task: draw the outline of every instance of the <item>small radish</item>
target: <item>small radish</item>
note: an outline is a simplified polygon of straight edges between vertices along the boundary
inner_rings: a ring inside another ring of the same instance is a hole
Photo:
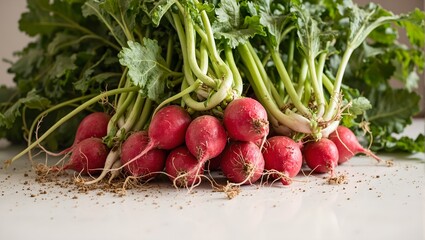
[[[100,138],[101,138],[107,135],[107,128],[109,121],[112,117],[106,113],[102,112],[95,112],[86,116],[80,123],[77,129],[76,134],[74,141],[74,145],[87,138],[93,137]]]
[[[157,176],[159,172],[163,170],[165,164],[166,154],[167,154],[165,150],[155,148],[150,150],[146,154],[142,156],[137,158],[130,163],[127,163],[135,157],[147,147],[149,139],[146,131],[141,131],[132,133],[121,145],[121,162],[124,168],[129,175],[136,177],[141,178],[141,180],[148,180]]]
[[[338,158],[339,158],[337,146],[332,141],[327,138],[321,138],[320,140],[306,143],[303,148],[303,153],[305,161],[308,166],[313,172],[318,173],[326,173],[330,172],[331,176],[335,175],[334,174],[334,170],[338,164]]]
[[[148,133],[149,141],[146,147],[139,154],[128,160],[127,164],[144,155],[148,152],[154,148],[169,150],[174,149],[174,148],[183,144],[185,140],[185,134],[188,127],[191,122],[191,118],[187,111],[185,111],[182,107],[175,105],[168,105],[168,106],[161,108],[152,118],[151,122],[149,126]]]
[[[199,162],[205,162],[217,156],[222,152],[226,145],[227,141],[227,137],[226,132],[222,124],[216,117],[209,115],[203,115],[196,118],[192,121],[187,129],[185,137],[186,145],[191,153],[197,158]]]
[[[264,159],[261,152],[260,148],[256,144],[252,142],[241,142],[239,141],[230,143],[225,149],[222,154],[221,169],[225,177],[231,182],[238,184],[251,184],[257,181],[262,175],[264,168]]]
[[[83,174],[95,174],[100,173],[104,165],[109,151],[105,144],[98,138],[86,138],[78,143],[72,148],[70,160],[62,169],[65,170],[70,169]]]
[[[199,176],[203,169],[206,162],[211,159],[218,156],[222,152],[225,147],[227,143],[227,137],[226,132],[222,124],[216,117],[209,115],[203,115],[196,118],[192,121],[187,129],[185,139],[186,145],[189,151],[195,156],[198,161],[198,166],[194,169],[186,173],[191,176]]]
[[[198,184],[200,180],[199,176],[193,175],[188,175],[187,172],[194,172],[193,169],[197,170],[198,166],[198,161],[189,151],[186,146],[182,145],[182,146],[176,148],[171,151],[168,156],[166,160],[165,168],[165,172],[167,173],[169,178],[173,183],[177,187],[184,187],[188,188],[193,185]],[[200,170],[200,172],[203,172],[202,166]]]
[[[102,138],[107,135],[107,127],[111,116],[106,113],[102,112],[93,112],[83,118],[79,124],[76,133],[73,144],[72,146],[65,149],[58,153],[54,153],[47,150],[43,148],[45,152],[52,156],[60,156],[71,152],[74,147],[80,142],[85,139],[94,137],[95,138]]]
[[[279,178],[283,185],[288,185],[292,183],[291,178],[295,177],[299,173],[301,169],[303,157],[300,148],[300,144],[296,142],[292,139],[288,137],[284,136],[275,136],[268,139],[266,143],[264,144],[263,155],[265,163],[265,170],[269,171],[272,173],[276,171],[279,173],[270,175],[275,178]]]
[[[269,132],[269,123],[267,117],[267,113],[265,109],[257,100],[247,97],[236,99],[229,103],[224,112],[223,121],[225,128],[227,131],[230,138],[235,140],[242,141],[255,141],[259,139],[263,139]]]
[[[339,155],[338,164],[341,164],[347,161],[357,154],[362,153],[375,159],[380,163],[381,159],[369,150],[362,147],[358,141],[358,140],[354,133],[348,128],[344,126],[340,125],[334,132],[330,134],[328,138],[333,141],[338,149]]]

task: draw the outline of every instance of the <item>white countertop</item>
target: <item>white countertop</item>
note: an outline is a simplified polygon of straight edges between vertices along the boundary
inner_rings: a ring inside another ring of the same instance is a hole
[[[189,195],[186,190],[177,190],[167,183],[153,183],[140,189],[128,190],[127,195],[120,197],[113,194],[95,190],[88,193],[81,193],[49,183],[41,184],[35,181],[35,172],[30,170],[29,161],[24,158],[20,159],[7,169],[0,169],[0,240],[27,239],[136,239],[297,239],[410,239],[425,239],[425,153],[409,155],[380,155],[383,159],[394,160],[394,166],[377,165],[374,159],[360,156],[337,168],[337,172],[348,176],[347,183],[338,185],[327,185],[323,175],[298,176],[296,182],[289,186],[277,184],[271,186],[243,186],[240,195],[229,201],[223,193],[212,191],[208,184],[202,185]],[[0,147],[0,160],[6,159],[18,151],[17,146]],[[406,130],[407,134],[414,135],[423,131],[424,123],[422,118]]]

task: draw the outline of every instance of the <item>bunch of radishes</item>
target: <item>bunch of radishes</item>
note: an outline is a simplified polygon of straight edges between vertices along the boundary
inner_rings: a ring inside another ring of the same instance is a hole
[[[301,170],[304,161],[313,172],[320,173],[328,173],[332,176],[337,165],[346,161],[358,153],[363,153],[380,160],[375,155],[361,146],[354,135],[348,128],[341,126],[326,138],[308,140],[304,142],[296,142],[288,136],[274,135],[269,132],[269,124],[266,110],[257,100],[247,97],[232,100],[223,112],[222,119],[211,115],[202,115],[192,116],[182,107],[175,105],[169,105],[162,108],[153,116],[147,131],[142,130],[131,133],[117,148],[120,156],[118,163],[108,162],[107,156],[110,150],[102,142],[102,137],[106,137],[109,115],[98,113],[89,114],[82,122],[77,132],[74,145],[70,148],[71,156],[69,163],[65,165],[62,169],[70,169],[87,174],[103,173],[99,176],[105,176],[108,172],[120,170],[126,175],[145,181],[152,179],[161,174],[166,174],[176,187],[182,187],[191,188],[200,183],[206,169],[211,171],[220,169],[229,182],[237,185],[252,184],[264,176],[264,180],[280,181],[285,185],[291,184],[292,180]],[[104,177],[98,177],[94,182]]]

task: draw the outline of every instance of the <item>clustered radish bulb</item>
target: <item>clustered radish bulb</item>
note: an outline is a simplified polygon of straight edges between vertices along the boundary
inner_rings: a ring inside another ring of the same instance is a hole
[[[143,131],[139,131],[131,134],[123,143],[121,147],[121,162],[124,168],[129,175],[140,178],[142,180],[147,180],[151,179],[155,177],[162,171],[164,167],[167,154],[165,150],[156,148],[150,150],[145,154],[137,158],[131,162],[129,162],[147,147],[149,140],[147,132]]]
[[[354,133],[348,128],[344,126],[340,125],[334,132],[330,134],[328,138],[333,141],[336,146],[338,150],[339,155],[338,164],[341,164],[347,161],[357,154],[362,153],[375,159],[379,162],[381,159],[369,150],[362,147],[358,141],[358,140]]]
[[[74,145],[87,138],[93,137],[100,138],[101,138],[107,135],[107,129],[109,121],[111,118],[111,116],[103,112],[95,112],[90,114],[83,118],[83,119],[80,123],[77,129],[76,134],[74,141]]]
[[[338,165],[338,160],[339,156],[338,153],[338,149],[332,141],[327,138],[322,138],[319,140],[306,143],[303,148],[303,154],[305,161],[308,166],[313,172],[318,173],[330,173],[333,177],[335,167]]]
[[[242,142],[238,141],[236,142],[231,142],[225,149],[221,158],[221,169],[225,177],[231,182],[239,184],[251,184],[255,182],[260,179],[264,170],[264,159],[260,149],[255,143],[251,142]]]
[[[241,98],[236,99],[229,103],[224,112],[223,121],[225,127],[227,131],[230,138],[234,140],[243,141],[255,141],[259,139],[263,139],[269,132],[269,126],[266,109],[256,100],[248,97]]]
[[[192,121],[187,129],[186,133],[185,138],[186,145],[191,153],[197,158],[199,162],[204,163],[209,160],[218,156],[222,152],[225,147],[227,143],[227,136],[226,131],[223,126],[221,122],[215,117],[210,115],[203,115],[196,118]]]
[[[182,146],[176,148],[171,151],[167,157],[165,167],[165,171],[168,175],[169,179],[178,187],[183,187],[187,188],[191,186],[200,182],[200,177],[193,174],[191,175],[187,173],[192,173],[197,171],[198,165],[198,161],[189,151],[186,146],[182,145]],[[203,173],[203,167],[202,165],[199,171]]]
[[[104,166],[109,150],[102,140],[98,138],[86,138],[78,143],[72,148],[70,160],[62,169],[65,170],[73,170],[79,173],[86,174],[96,174],[100,172]]]
[[[265,163],[265,167],[266,171],[274,172],[275,171],[279,173],[270,175],[274,178],[279,178],[283,185],[288,185],[292,183],[292,178],[298,174],[301,169],[303,157],[300,149],[300,145],[290,138],[285,136],[275,136],[268,139],[264,146],[263,153]]]
[[[191,122],[191,118],[187,111],[181,107],[176,105],[169,105],[160,109],[152,118],[151,122],[149,126],[148,133],[149,140],[147,145],[139,154],[135,155],[132,159],[128,159],[126,164],[128,164],[143,156],[153,149],[156,148],[170,150],[174,148],[183,144],[185,140],[185,134],[188,127]]]

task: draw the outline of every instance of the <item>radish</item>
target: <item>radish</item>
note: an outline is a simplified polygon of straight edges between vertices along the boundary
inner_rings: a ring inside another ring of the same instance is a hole
[[[296,142],[292,139],[288,137],[284,136],[275,136],[268,139],[266,143],[264,144],[263,155],[265,163],[265,169],[270,172],[272,177],[280,179],[281,183],[285,185],[288,185],[292,183],[291,178],[295,177],[299,173],[301,169],[302,163],[302,153],[300,149],[300,144]]]
[[[222,152],[226,145],[227,141],[227,137],[226,132],[222,124],[216,117],[209,115],[203,115],[196,118],[192,121],[187,129],[185,136],[186,145],[191,153],[199,160],[197,161],[204,163],[209,160],[218,156]]]
[[[185,187],[187,188],[200,182],[199,176],[187,174],[189,172],[193,172],[193,169],[197,170],[198,166],[198,161],[190,152],[187,147],[183,145],[172,150],[169,154],[166,160],[165,167],[165,172],[167,173],[170,180],[173,181],[174,186],[179,187]],[[203,172],[202,165],[199,171]]]
[[[325,173],[330,172],[331,176],[333,176],[335,167],[338,165],[338,160],[339,156],[338,153],[338,149],[334,142],[327,138],[321,138],[320,140],[306,143],[303,148],[303,153],[305,161],[308,166],[313,172],[320,173]]]
[[[369,150],[362,147],[358,141],[357,137],[355,135],[350,129],[344,126],[339,125],[336,130],[330,134],[328,138],[333,141],[336,146],[338,150],[339,155],[338,164],[341,164],[347,161],[357,154],[362,153],[375,159],[380,163],[381,159]]]
[[[160,171],[163,171],[165,163],[166,155],[167,154],[165,150],[155,148],[150,150],[142,156],[135,158],[139,153],[145,150],[148,145],[149,140],[147,132],[143,131],[139,131],[133,133],[125,140],[121,146],[121,162],[124,168],[129,175],[136,177],[141,178],[141,180],[148,180],[157,176]],[[133,159],[134,159],[131,163],[128,162]]]
[[[77,129],[76,134],[74,141],[74,145],[87,138],[93,137],[100,138],[101,138],[107,135],[107,128],[109,121],[112,117],[106,113],[102,112],[95,112],[86,116],[80,123]]]
[[[229,103],[224,112],[223,121],[225,128],[227,131],[230,138],[235,140],[244,141],[253,141],[264,138],[268,134],[269,130],[269,123],[267,119],[267,113],[264,107],[256,100],[252,98],[245,97],[243,98],[236,99]]]
[[[102,138],[107,135],[107,127],[111,116],[106,113],[102,112],[93,112],[82,119],[78,126],[74,140],[72,146],[65,149],[58,153],[51,152],[47,150],[40,146],[46,153],[52,156],[60,156],[68,153],[72,151],[75,146],[80,142],[85,139],[94,137],[95,138]]]
[[[149,141],[146,147],[137,155],[127,161],[126,164],[128,164],[144,155],[154,148],[169,150],[174,149],[174,148],[183,144],[185,140],[185,136],[186,130],[191,122],[191,118],[187,111],[185,111],[182,107],[175,105],[168,105],[168,106],[161,108],[152,118],[151,122],[149,126],[148,133]]]
[[[218,156],[222,152],[225,147],[227,143],[227,137],[226,132],[222,124],[216,117],[209,115],[203,115],[196,118],[192,121],[187,129],[186,133],[185,138],[186,145],[191,154],[195,156],[198,161],[197,167],[185,173],[191,177],[193,175],[197,177],[202,171],[206,162],[211,159]],[[184,178],[184,175],[179,176]]]
[[[222,154],[222,158],[220,167],[225,177],[231,182],[239,184],[251,184],[257,181],[262,175],[264,168],[265,163],[260,149],[255,143],[251,142],[231,142],[225,149]]]
[[[109,151],[105,144],[98,138],[87,138],[82,140],[73,147],[71,153],[70,161],[64,166],[61,168],[64,170],[70,169],[83,174],[95,174],[99,173],[102,169],[104,165]]]

